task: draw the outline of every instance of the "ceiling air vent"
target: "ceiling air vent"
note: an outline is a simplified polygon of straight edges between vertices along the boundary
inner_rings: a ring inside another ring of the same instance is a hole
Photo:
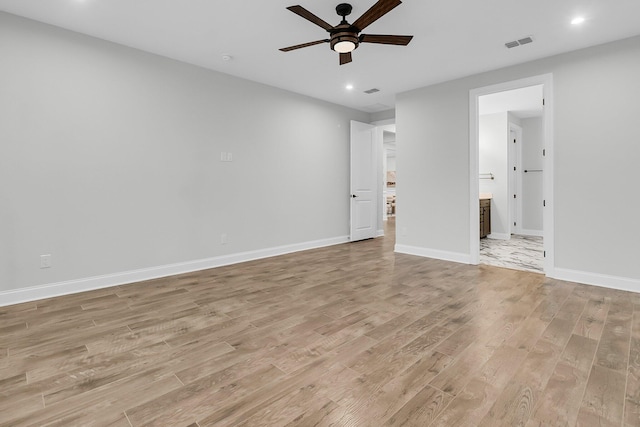
[[[380,90],[376,88],[374,88],[370,89],[363,92],[367,94],[372,94],[380,91]]]
[[[532,43],[533,41],[532,37],[528,36],[518,40],[505,43],[505,46],[510,49],[513,48],[527,44]]]

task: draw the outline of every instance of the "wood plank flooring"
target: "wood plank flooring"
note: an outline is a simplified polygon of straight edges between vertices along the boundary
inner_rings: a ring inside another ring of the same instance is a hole
[[[388,237],[309,251],[200,272],[0,308],[0,426],[480,426],[640,426],[640,295],[548,279],[538,274],[486,266],[469,266],[393,253],[393,237]]]

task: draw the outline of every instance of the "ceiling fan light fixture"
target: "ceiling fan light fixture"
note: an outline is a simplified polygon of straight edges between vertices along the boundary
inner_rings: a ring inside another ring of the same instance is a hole
[[[340,41],[335,44],[333,48],[335,52],[342,53],[346,53],[354,51],[356,46],[352,41]]]
[[[333,34],[330,43],[331,49],[339,53],[348,53],[354,51],[358,46],[359,40],[357,34],[347,31],[341,31]]]

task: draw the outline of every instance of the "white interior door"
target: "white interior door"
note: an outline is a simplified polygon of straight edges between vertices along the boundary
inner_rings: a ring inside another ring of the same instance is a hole
[[[521,181],[522,173],[521,151],[522,143],[522,128],[512,123],[509,123],[508,156],[508,168],[509,178],[508,182],[509,194],[509,214],[510,218],[509,225],[509,234],[520,234],[522,226],[522,185]]]
[[[521,195],[517,191],[518,170],[517,165],[517,146],[519,142],[518,140],[516,131],[512,129],[509,131],[508,148],[508,172],[509,176],[508,183],[510,216],[509,229],[508,227],[509,234],[515,234],[519,224],[518,211],[518,199]]]
[[[377,229],[378,198],[377,189],[377,148],[375,142],[374,132],[375,126],[351,120],[351,165],[350,192],[351,204],[350,241],[356,241],[376,237]]]

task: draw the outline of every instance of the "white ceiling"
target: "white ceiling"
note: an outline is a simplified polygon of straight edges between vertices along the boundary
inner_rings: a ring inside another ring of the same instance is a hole
[[[1,10],[197,65],[369,112],[384,110],[395,106],[395,94],[431,84],[640,34],[640,0],[457,0],[408,0],[366,29],[364,33],[415,35],[408,47],[363,44],[353,54],[354,62],[339,67],[338,55],[323,44],[286,53],[280,52],[278,48],[326,38],[327,32],[284,8],[297,3],[333,25],[340,21],[334,10],[338,1],[278,0],[0,0]],[[352,22],[374,4],[374,0],[353,0]],[[506,49],[503,43],[532,35],[534,43],[511,49]],[[577,28],[569,23],[577,15],[585,16],[586,22]],[[362,91],[376,87],[381,91],[369,96]],[[233,60],[223,61],[222,54],[232,55]],[[355,85],[352,91],[344,89],[347,83]]]
[[[479,97],[479,115],[492,114],[502,112],[510,112],[517,117],[522,118],[538,117],[542,115],[543,108],[543,85],[539,85],[529,87],[496,93]]]

